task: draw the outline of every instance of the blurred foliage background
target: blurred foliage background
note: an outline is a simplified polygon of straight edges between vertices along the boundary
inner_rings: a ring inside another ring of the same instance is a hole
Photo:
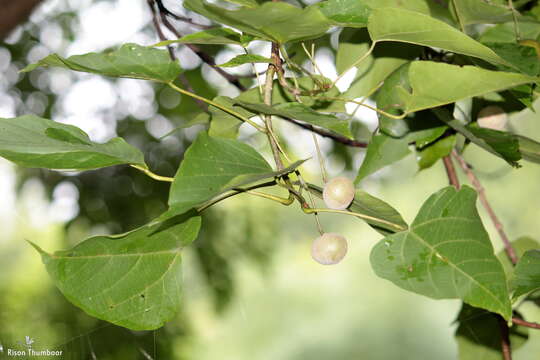
[[[458,301],[435,301],[400,290],[389,282],[375,277],[369,265],[369,251],[380,236],[359,220],[332,215],[321,217],[325,230],[343,233],[349,240],[351,250],[339,266],[323,267],[311,260],[309,246],[317,232],[313,218],[297,210],[241,195],[220,204],[204,214],[204,231],[184,255],[184,308],[177,318],[156,332],[134,332],[94,319],[70,304],[51,283],[38,255],[25,240],[30,240],[49,251],[70,247],[91,235],[126,231],[147,222],[165,209],[168,187],[124,165],[81,174],[17,168],[0,158],[0,336],[2,348],[25,348],[26,335],[34,340],[34,349],[63,349],[65,359],[144,359],[249,360],[406,359],[456,359],[453,322],[460,306]],[[0,118],[30,113],[79,126],[98,142],[117,135],[143,150],[151,169],[160,175],[173,176],[183,153],[201,127],[188,128],[161,139],[164,134],[194,118],[202,110],[190,99],[141,81],[124,79],[114,80],[60,70],[37,70],[28,74],[17,73],[26,65],[54,51],[66,55],[100,50],[126,42],[150,44],[158,41],[146,0],[52,0],[44,2],[23,25],[16,28],[0,45]],[[465,155],[480,177],[495,208],[512,238],[527,235],[538,238],[538,210],[540,167],[527,162],[517,171],[471,144]],[[410,223],[425,198],[448,183],[441,163],[419,173],[413,155],[397,164],[381,170],[362,183],[363,188],[393,205]],[[219,94],[234,96],[239,92],[185,46],[175,51],[195,92],[210,99]],[[342,174],[354,177],[363,156],[363,150],[348,148],[320,139],[331,175]],[[288,148],[299,158],[315,155],[310,134],[288,124],[279,125]],[[539,114],[526,110],[512,115],[511,126],[514,131],[540,140]],[[316,41],[318,63],[330,77],[334,76],[335,33]],[[527,345],[515,351],[515,360],[537,359],[540,352],[540,332],[531,331]],[[374,113],[358,112],[353,124],[360,138],[375,126]],[[202,49],[221,63],[240,51],[236,48],[215,46]],[[264,139],[243,128],[240,137],[268,155]],[[246,87],[255,84],[248,66],[230,72]],[[308,180],[321,184],[316,158],[303,167]],[[540,310],[526,304],[521,310],[528,320],[540,322]],[[172,22],[182,35],[197,30],[182,22]],[[165,1],[173,12],[185,14],[180,1]],[[485,222],[497,250],[502,246],[489,221]],[[253,48],[265,51],[265,45],[254,41]],[[196,21],[204,23],[196,14],[187,14]]]

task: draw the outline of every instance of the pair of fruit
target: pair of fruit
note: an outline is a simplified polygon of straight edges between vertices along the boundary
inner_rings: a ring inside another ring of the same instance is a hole
[[[325,265],[331,265],[336,264],[342,260],[346,254],[348,248],[346,239],[342,235],[335,233],[324,233],[313,241],[311,251],[313,259],[319,263]],[[337,177],[326,183],[323,192],[323,200],[328,208],[336,210],[344,210],[350,205],[354,198],[355,194],[355,189],[351,180],[343,177]]]

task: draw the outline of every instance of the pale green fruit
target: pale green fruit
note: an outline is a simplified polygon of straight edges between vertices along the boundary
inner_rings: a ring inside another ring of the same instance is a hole
[[[355,194],[355,190],[353,182],[349,179],[344,177],[337,177],[332,179],[327,183],[325,185],[323,191],[323,199],[327,207],[331,209],[340,210],[344,210],[350,205],[354,198]]]
[[[486,128],[495,130],[504,131],[506,127],[508,120],[508,116],[503,109],[498,106],[491,105],[483,108],[479,112],[477,118],[478,125],[483,128]]]
[[[348,247],[346,239],[342,235],[335,233],[325,233],[314,240],[312,244],[311,253],[313,259],[323,265],[331,265],[339,263],[343,259],[347,252]]]

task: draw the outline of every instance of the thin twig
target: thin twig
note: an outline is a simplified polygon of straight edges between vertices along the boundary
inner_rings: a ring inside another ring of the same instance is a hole
[[[512,322],[518,325],[522,326],[536,329],[540,329],[540,323],[530,322],[527,321],[516,317],[512,317]]]
[[[485,192],[485,190],[476,176],[473,171],[463,158],[458,154],[456,150],[453,150],[452,155],[458,162],[460,166],[466,174],[472,184],[475,188],[478,194],[480,200],[482,204],[486,210],[492,222],[503,242],[505,249],[506,253],[508,257],[514,265],[518,262],[518,258],[515,251],[510,242],[510,241],[505,232],[502,224],[499,220],[488,201]]]
[[[152,13],[152,22],[160,40],[163,41],[167,40],[167,39],[162,30],[158,20],[156,12],[154,6],[156,0],[147,0],[148,5]],[[184,73],[179,75],[180,82],[181,80],[183,86],[191,92],[195,92],[194,91]],[[208,107],[205,103],[198,99],[194,99],[195,102],[203,111],[208,112]],[[172,61],[176,61],[177,59],[173,49],[170,45],[167,45],[167,49],[169,53],[169,57],[170,57]],[[157,5],[160,9],[160,3],[158,0]]]
[[[459,180],[453,163],[450,155],[443,157],[443,161],[446,171],[449,182],[449,184],[453,186],[457,189],[459,190],[460,186]]]
[[[200,59],[224,77],[224,78],[241,91],[245,91],[248,89],[240,83],[238,77],[232,75],[228,73],[221,68],[216,66],[214,58],[201,50],[198,46],[191,44],[185,44],[188,48],[194,52]],[[168,30],[172,32],[177,38],[181,38],[182,36],[173,25],[172,25],[163,12],[160,12],[161,22],[166,26]]]
[[[281,64],[281,60],[279,56],[279,47],[276,43],[272,43],[272,49],[271,51],[273,63],[269,65],[267,69],[264,90],[264,103],[269,106],[273,105],[272,104],[273,79],[276,69],[277,63]],[[273,131],[271,115],[264,115],[264,121],[268,137],[272,152],[278,171],[283,169],[284,167],[283,163],[280,156],[279,150],[275,136],[273,136]]]
[[[180,16],[170,11],[163,5],[162,0],[155,0],[156,3],[160,12],[175,19],[189,24],[196,27],[204,29],[209,29],[213,27],[214,26],[210,26],[201,24],[195,22],[191,19],[183,16]]]
[[[231,189],[231,191],[216,198],[210,200],[196,209],[199,212],[201,212],[221,201],[231,197],[239,194],[248,192],[255,189],[272,186],[276,185],[276,181],[273,180],[268,182],[263,183],[244,188],[239,188]]]
[[[509,334],[509,329],[507,324],[505,320],[499,315],[497,315],[499,325],[500,329],[501,341],[501,347],[503,358],[505,360],[512,360],[511,348]]]
[[[152,178],[159,181],[168,182],[174,182],[174,178],[170,177],[161,176],[154,173],[148,169],[142,166],[138,165],[129,165],[132,167],[141,171],[151,178]]]

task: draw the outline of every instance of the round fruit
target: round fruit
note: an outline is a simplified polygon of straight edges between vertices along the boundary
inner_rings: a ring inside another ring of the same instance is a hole
[[[506,129],[506,125],[508,121],[508,116],[503,109],[498,106],[491,105],[484,108],[480,110],[477,117],[478,125],[481,127],[496,130],[503,131]]]
[[[311,253],[314,260],[323,265],[331,265],[339,263],[343,259],[347,252],[348,247],[346,239],[342,235],[335,233],[325,233],[314,240],[312,244]]]
[[[323,199],[327,207],[331,209],[339,210],[343,210],[347,208],[351,203],[354,198],[355,194],[355,190],[354,185],[350,179],[343,177],[336,177],[331,180],[325,184],[323,192]]]

